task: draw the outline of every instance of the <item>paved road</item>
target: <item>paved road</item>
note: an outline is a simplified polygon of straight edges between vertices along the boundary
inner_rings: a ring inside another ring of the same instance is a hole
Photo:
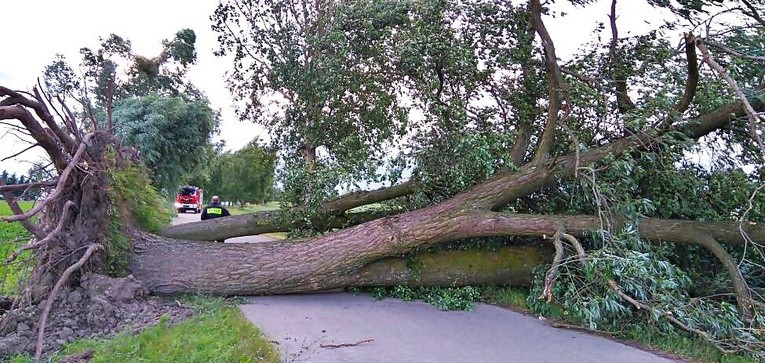
[[[277,296],[250,297],[239,307],[245,316],[274,342],[281,353],[283,362],[344,363],[535,363],[654,363],[668,363],[674,361],[614,341],[574,331],[553,328],[534,318],[495,306],[480,304],[471,312],[455,311],[445,312],[421,302],[406,302],[396,299],[377,301],[366,295],[355,295],[348,293],[329,293]],[[248,243],[273,240],[265,236],[247,236],[228,239],[226,243]],[[174,219],[173,224],[187,223],[199,220],[200,214],[184,213]]]
[[[251,243],[272,241],[276,239],[263,235],[257,235],[255,236],[248,236],[238,237],[226,239],[226,243]],[[189,212],[184,213],[179,213],[172,221],[172,225],[194,222],[201,220],[201,214],[197,214]]]
[[[257,326],[276,344],[285,362],[340,363],[445,363],[507,363],[511,362],[528,363],[557,362],[576,363],[622,363],[675,362],[669,359],[603,338],[574,331],[553,328],[536,319],[496,306],[478,304],[473,311],[443,311],[421,302],[405,302],[397,299],[373,300],[370,296],[345,293],[328,293],[279,296],[249,297],[240,308],[247,318]]]

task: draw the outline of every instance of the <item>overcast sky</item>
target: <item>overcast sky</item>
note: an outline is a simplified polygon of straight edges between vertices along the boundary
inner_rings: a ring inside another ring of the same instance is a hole
[[[263,129],[256,125],[237,121],[230,106],[230,96],[225,88],[224,75],[231,63],[212,55],[217,45],[215,33],[211,30],[209,18],[220,0],[142,0],[120,1],[86,0],[38,0],[6,1],[2,5],[3,18],[2,52],[0,56],[0,85],[19,90],[31,90],[46,65],[52,61],[56,53],[63,53],[72,65],[76,65],[81,60],[78,51],[81,47],[98,48],[98,38],[114,33],[130,40],[135,53],[149,57],[159,55],[162,39],[171,39],[179,29],[192,28],[197,36],[198,64],[192,67],[189,75],[193,83],[207,94],[214,108],[222,110],[221,134],[215,138],[225,140],[228,147],[234,150],[240,148],[257,136],[266,137]],[[546,19],[560,56],[564,57],[586,40],[586,35],[595,28],[595,21],[607,22],[610,1],[602,0],[595,6],[588,7],[588,12],[574,12],[564,19]],[[649,8],[642,7],[642,14],[633,7],[638,0],[621,0],[619,4],[623,18],[631,19],[644,30],[655,16],[648,16]],[[0,160],[25,146],[0,133]],[[28,169],[31,155],[18,160],[0,161],[0,169],[25,173]]]

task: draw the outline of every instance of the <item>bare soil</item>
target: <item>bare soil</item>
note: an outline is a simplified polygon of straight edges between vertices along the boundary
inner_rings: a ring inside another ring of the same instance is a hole
[[[192,316],[193,310],[174,301],[150,297],[145,289],[131,276],[124,278],[112,278],[101,275],[91,274],[82,277],[80,287],[61,292],[57,298],[46,325],[43,352],[47,356],[59,350],[63,344],[84,338],[107,338],[122,332],[134,334],[149,326],[155,325],[162,316],[167,316],[171,325]],[[0,360],[21,353],[34,354],[39,326],[38,323],[42,304],[19,309],[0,309]]]

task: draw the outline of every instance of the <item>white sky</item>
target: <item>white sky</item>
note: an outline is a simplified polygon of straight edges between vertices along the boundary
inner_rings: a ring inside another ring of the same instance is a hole
[[[99,38],[113,33],[130,40],[135,53],[149,57],[159,55],[162,39],[171,39],[177,31],[183,28],[192,28],[197,36],[198,63],[190,71],[189,75],[193,83],[207,94],[213,107],[222,111],[221,134],[215,138],[225,140],[228,148],[235,150],[242,147],[256,136],[266,138],[264,130],[257,125],[237,121],[231,107],[230,96],[224,85],[224,74],[230,65],[229,61],[215,57],[211,52],[217,47],[216,34],[211,30],[209,18],[220,0],[142,0],[120,1],[76,0],[32,0],[18,1],[2,0],[3,30],[0,58],[0,85],[19,90],[30,90],[41,75],[45,65],[49,64],[57,53],[64,53],[71,65],[77,65],[81,59],[78,52],[81,47],[97,48]],[[600,0],[596,6],[589,6],[587,12],[573,11],[566,18],[546,19],[560,56],[570,53],[586,40],[598,20],[607,23],[610,1]],[[641,10],[636,10],[635,5],[643,1],[621,0],[619,4],[621,15],[644,30],[651,26],[656,26],[661,17],[654,14],[652,9],[641,5]],[[12,138],[0,133],[0,159],[26,147]],[[25,174],[28,169],[31,155],[18,160],[0,161],[0,168]],[[620,29],[620,35],[625,36],[628,31]],[[608,31],[604,36],[610,38]]]

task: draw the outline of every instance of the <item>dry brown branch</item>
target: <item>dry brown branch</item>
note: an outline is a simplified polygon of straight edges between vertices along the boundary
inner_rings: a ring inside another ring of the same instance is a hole
[[[78,127],[76,121],[75,123],[76,118],[68,106],[61,98],[57,96],[57,100],[62,107],[65,113],[66,113],[66,117],[62,117],[65,123],[77,140],[81,142],[83,136],[82,132]]]
[[[0,185],[0,192],[12,191],[21,190],[26,190],[30,188],[45,187],[51,187],[57,185],[57,180],[49,180],[41,182],[27,183],[22,184],[4,185]]]
[[[34,100],[33,108],[36,112],[39,118],[45,122],[49,130],[54,133],[56,137],[63,145],[65,149],[69,152],[76,149],[78,145],[67,132],[57,125],[53,116],[50,112],[47,106],[43,101],[44,99],[38,87],[34,87],[33,91],[35,99]]]
[[[332,344],[322,344],[321,343],[320,348],[327,348],[334,349],[338,348],[347,347],[357,346],[361,344],[366,343],[372,342],[375,340],[373,339],[366,339],[353,343]]]
[[[66,269],[58,280],[49,294],[42,311],[40,321],[39,321],[37,342],[36,346],[35,359],[36,362],[40,362],[41,360],[45,329],[48,316],[59,290],[68,279],[71,274],[85,264],[90,257],[95,251],[104,249],[103,245],[99,244],[90,244],[87,248],[82,257],[75,263]]]
[[[89,132],[83,139],[74,155],[65,169],[61,173],[54,191],[51,195],[40,202],[27,212],[22,214],[17,214],[10,217],[2,217],[1,219],[9,222],[25,220],[30,218],[40,212],[44,207],[63,193],[65,188],[64,187],[70,173],[76,166],[86,149],[87,143],[94,134]]]
[[[6,157],[2,159],[0,159],[0,161],[5,161],[12,158],[16,157],[37,146],[39,146],[38,142],[33,144],[25,148],[20,151]]]
[[[46,245],[54,239],[61,231],[66,223],[69,219],[69,215],[71,211],[77,205],[71,201],[67,201],[64,206],[63,211],[55,228],[42,239],[33,243],[30,243],[19,248],[8,256],[6,263],[9,263],[13,261],[25,250],[36,249]]]

